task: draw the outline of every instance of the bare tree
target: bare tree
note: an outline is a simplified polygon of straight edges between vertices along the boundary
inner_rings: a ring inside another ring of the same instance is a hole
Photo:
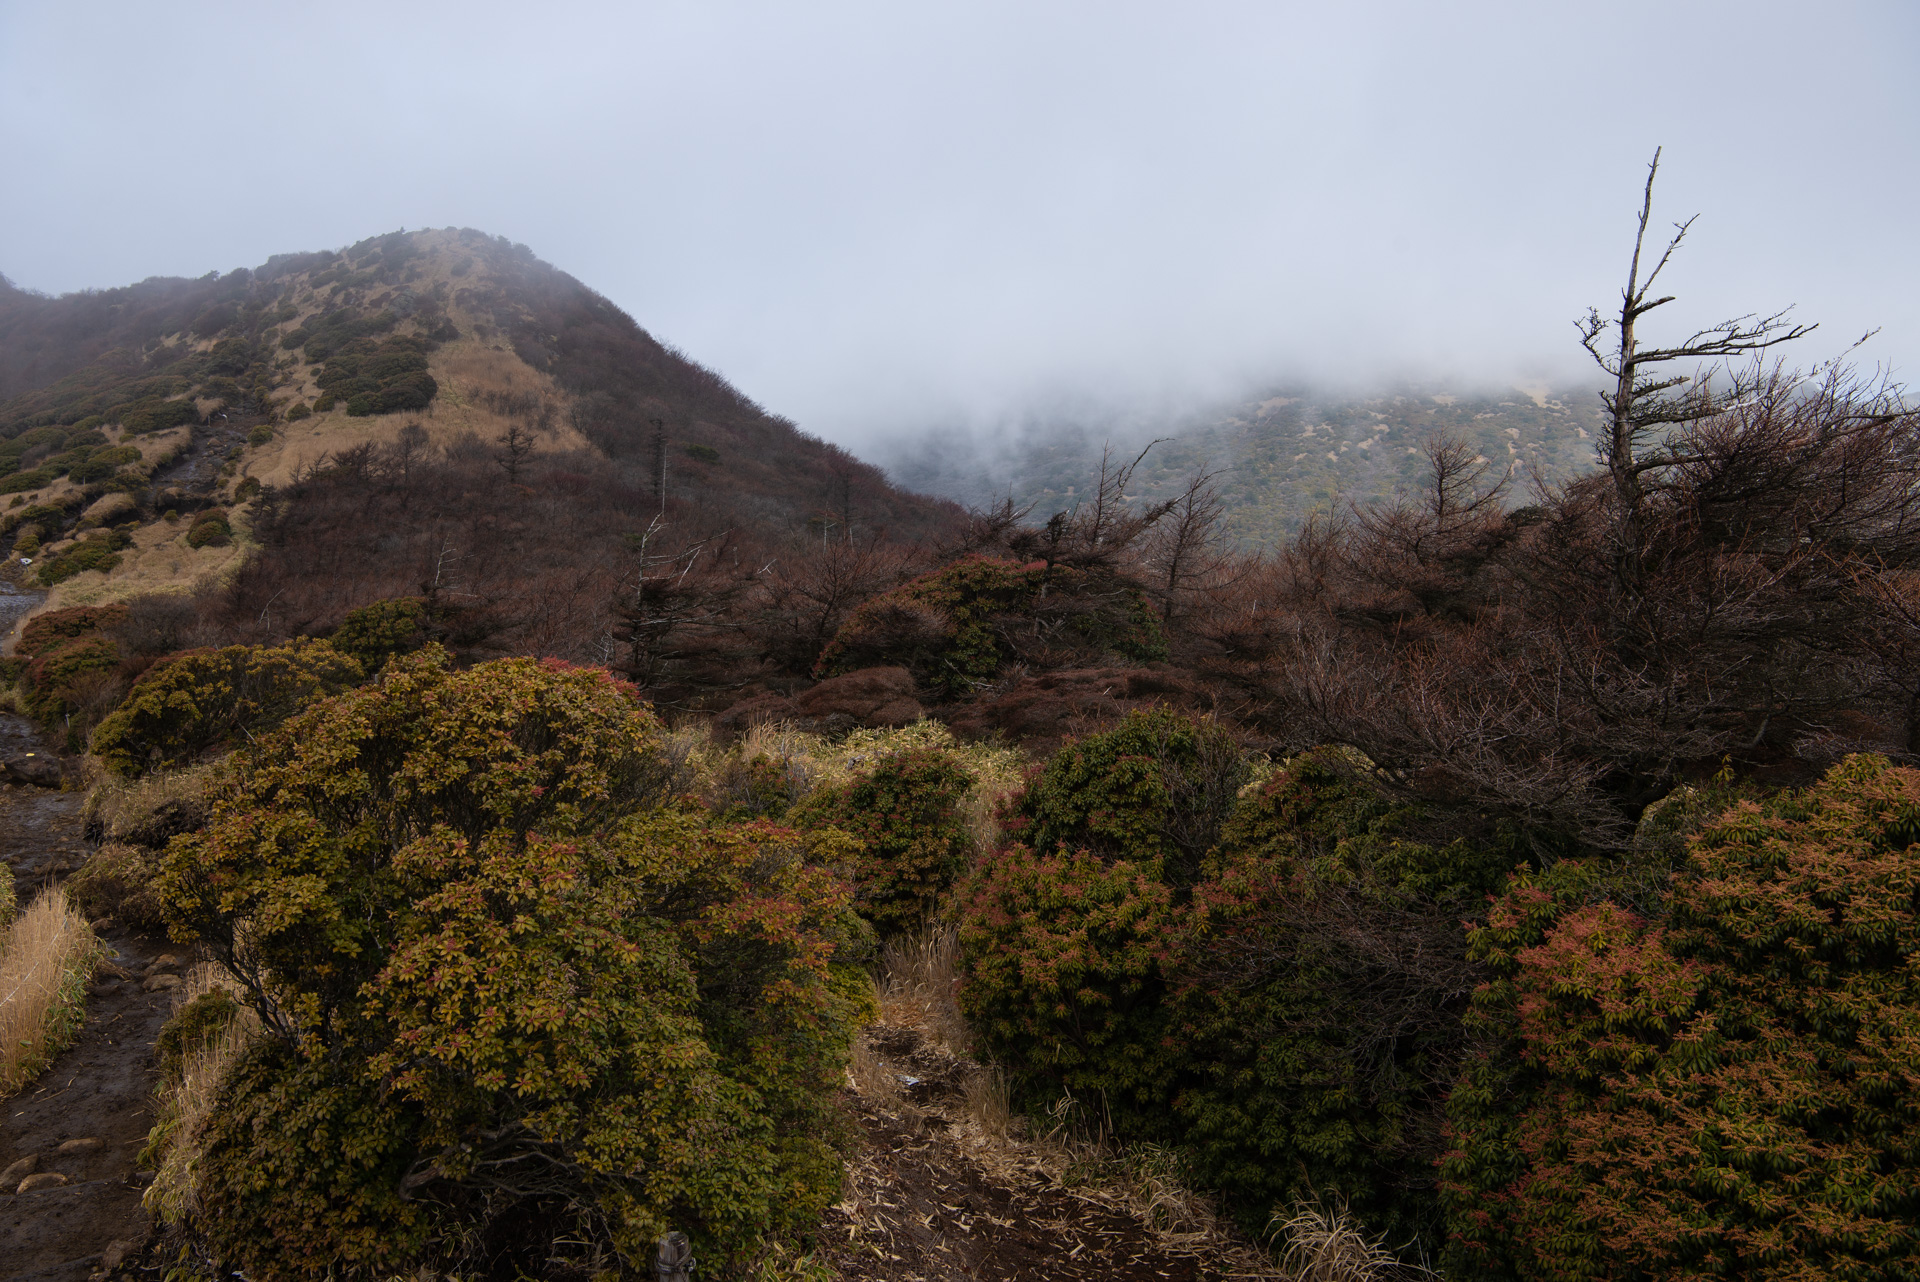
[[[1203,470],[1191,477],[1168,511],[1151,531],[1142,568],[1160,604],[1163,616],[1170,621],[1183,614],[1192,594],[1206,585],[1219,586],[1220,576],[1236,563],[1226,547],[1224,506],[1216,483],[1219,473]]]
[[[416,471],[427,459],[429,440],[425,430],[418,422],[406,424],[401,428],[387,454],[387,462],[392,473],[403,487],[410,484]]]
[[[643,690],[655,690],[668,682],[677,658],[677,643],[688,633],[710,632],[729,623],[729,609],[744,586],[743,578],[724,569],[727,534],[690,541],[670,540],[665,522],[657,515],[643,532],[627,537],[636,555],[617,588],[612,610],[615,619],[614,640],[626,650],[625,658],[617,666]]]
[[[1615,383],[1600,395],[1608,413],[1608,429],[1600,449],[1617,498],[1616,571],[1620,587],[1632,594],[1641,587],[1644,498],[1658,475],[1687,461],[1666,440],[1671,428],[1704,420],[1739,400],[1746,390],[1736,378],[1726,392],[1716,392],[1709,379],[1666,370],[1674,363],[1709,364],[1747,356],[1807,334],[1815,327],[1789,323],[1785,310],[1768,315],[1744,314],[1699,330],[1674,346],[1642,346],[1637,327],[1643,317],[1674,299],[1672,295],[1652,297],[1655,282],[1685,238],[1695,218],[1680,223],[1652,269],[1641,279],[1641,262],[1660,154],[1657,148],[1647,176],[1634,246],[1618,318],[1603,317],[1595,308],[1578,325],[1583,346]],[[1602,347],[1608,330],[1615,331],[1611,352]]]
[[[509,424],[508,430],[496,439],[502,450],[495,460],[497,464],[505,473],[510,483],[517,483],[528,459],[534,451],[535,441],[534,434],[516,420]]]

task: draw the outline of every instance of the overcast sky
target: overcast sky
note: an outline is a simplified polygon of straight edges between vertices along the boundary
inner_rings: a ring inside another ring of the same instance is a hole
[[[678,4],[0,3],[0,273],[50,293],[255,265],[277,252],[338,246],[399,227],[470,225],[525,243],[775,410],[857,449],[888,433],[1019,416],[1051,403],[1172,404],[1286,376],[1448,375],[1463,382],[1571,370],[1576,314],[1617,298],[1646,160],[1665,146],[1655,219],[1700,218],[1669,281],[1681,322],[1791,304],[1823,328],[1799,353],[1810,361],[1880,325],[1865,355],[1920,383],[1920,4],[1888,3],[1233,3]]]

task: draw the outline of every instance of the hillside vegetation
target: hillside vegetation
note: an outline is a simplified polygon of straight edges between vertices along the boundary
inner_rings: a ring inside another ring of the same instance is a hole
[[[1403,492],[1321,514],[1271,551],[1237,539],[1219,483],[1200,471],[1172,487],[1133,454],[1096,459],[1068,505],[957,510],[912,496],[765,415],[521,252],[465,233],[424,233],[289,268],[286,318],[234,301],[252,364],[209,375],[224,327],[165,358],[194,407],[185,461],[130,488],[132,516],[83,529],[91,432],[143,440],[139,389],[54,378],[11,402],[22,466],[68,471],[9,517],[56,558],[91,540],[127,562],[75,572],[19,631],[8,669],[17,706],[92,758],[101,849],[75,882],[92,910],[153,919],[215,963],[209,986],[171,1025],[153,1198],[183,1268],[261,1278],[635,1276],[664,1231],[685,1232],[711,1277],[960,1275],[934,1237],[987,1223],[1040,1244],[1022,1268],[1079,1277],[1032,1226],[1079,1169],[1103,1171],[1101,1259],[1159,1277],[1181,1236],[1242,1240],[1205,1257],[1244,1275],[1485,1279],[1910,1278],[1920,1266],[1920,986],[1920,421],[1897,391],[1832,363],[1805,373],[1752,358],[1789,334],[1777,318],[1730,322],[1680,351],[1728,356],[1696,384],[1657,376],[1677,353],[1634,345],[1648,281],[1629,281],[1614,350],[1598,315],[1584,332],[1616,382],[1594,436],[1604,468],[1520,493],[1482,440],[1427,434]],[[234,559],[184,592],[124,586],[79,604],[169,540]],[[1047,1175],[1048,1197],[984,1178],[994,1161]],[[227,421],[253,442],[197,473]],[[732,454],[764,436],[781,483]],[[918,1240],[877,1207],[917,1207]],[[953,1259],[1013,1259],[975,1240]],[[943,1183],[927,1152],[965,1167]]]

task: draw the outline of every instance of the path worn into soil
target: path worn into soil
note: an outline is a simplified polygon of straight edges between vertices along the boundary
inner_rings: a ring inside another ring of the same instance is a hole
[[[863,1129],[863,1148],[850,1164],[846,1197],[825,1217],[819,1253],[849,1282],[1222,1282],[1226,1279],[1275,1279],[1282,1276],[1261,1257],[1211,1223],[1201,1232],[1153,1232],[1110,1190],[1071,1187],[1051,1177],[1026,1144],[985,1138],[965,1119],[964,1084],[977,1068],[930,1045],[914,1030],[879,1024],[864,1035],[903,1084],[901,1100],[880,1101],[849,1090],[845,1101]]]
[[[0,1102],[0,1171],[28,1158],[36,1171],[63,1174],[68,1183],[23,1194],[0,1190],[0,1275],[12,1282],[81,1282],[101,1271],[109,1252],[145,1242],[150,1222],[140,1203],[143,1182],[135,1163],[153,1121],[149,1103],[156,1080],[152,1047],[172,1007],[168,991],[146,992],[142,976],[169,951],[163,940],[140,938],[109,924],[99,932],[110,953],[90,990],[85,1024],[74,1044],[34,1084]],[[84,794],[0,783],[0,854],[6,858],[21,906],[85,862],[81,815]],[[50,750],[28,722],[0,713],[0,757]]]

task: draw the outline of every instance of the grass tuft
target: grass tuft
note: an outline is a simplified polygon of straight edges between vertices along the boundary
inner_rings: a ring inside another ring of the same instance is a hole
[[[101,955],[100,945],[84,918],[69,905],[63,891],[55,887],[41,894],[8,928],[5,951],[0,956],[0,1097],[16,1092],[38,1075],[74,1038],[83,1022],[86,986]]]

